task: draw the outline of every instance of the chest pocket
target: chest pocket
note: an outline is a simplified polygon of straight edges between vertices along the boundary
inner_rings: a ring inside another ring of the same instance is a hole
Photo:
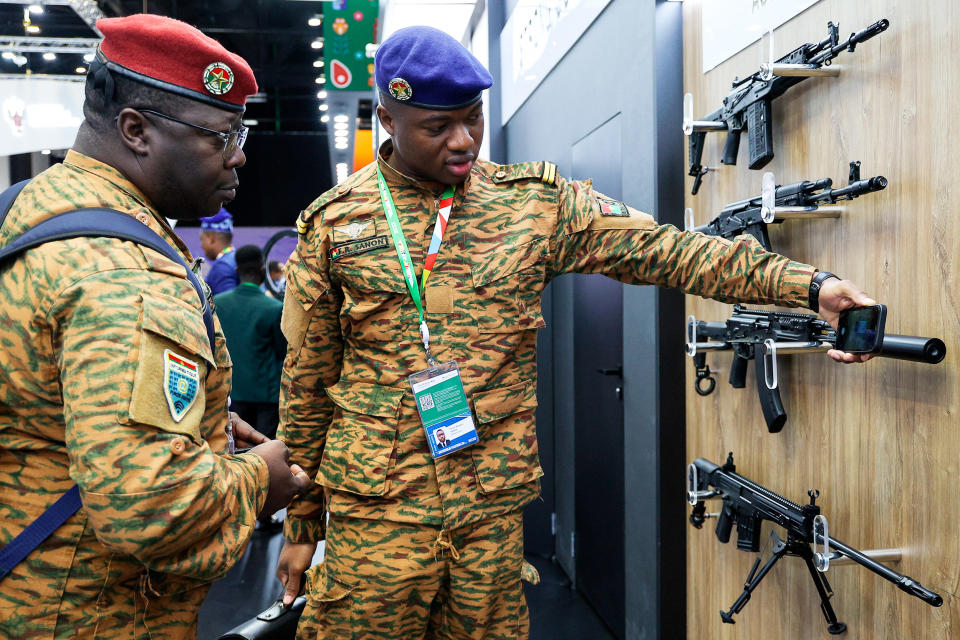
[[[514,333],[519,330],[543,328],[545,324],[541,309],[541,296],[545,283],[545,266],[544,261],[547,250],[547,238],[540,238],[530,242],[507,249],[501,246],[484,254],[474,256],[472,271],[474,294],[470,303],[471,312],[480,333]]]
[[[199,442],[201,421],[207,401],[206,394],[206,378],[208,369],[216,364],[200,313],[181,300],[159,293],[151,294],[141,293],[142,304],[140,344],[128,418],[134,422],[151,425],[164,431],[186,435]],[[229,367],[229,356],[223,356],[222,363]]]
[[[391,245],[373,254],[340,259],[331,264],[331,273],[342,287],[344,298],[341,310],[344,334],[359,342],[397,342],[400,338],[410,338],[418,323],[416,309],[411,299]]]

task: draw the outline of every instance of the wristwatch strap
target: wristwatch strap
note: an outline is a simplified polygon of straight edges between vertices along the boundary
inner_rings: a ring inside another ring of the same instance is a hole
[[[830,278],[840,278],[833,273],[825,271],[817,271],[813,277],[809,287],[808,300],[808,307],[815,312],[819,312],[819,294],[823,282]]]

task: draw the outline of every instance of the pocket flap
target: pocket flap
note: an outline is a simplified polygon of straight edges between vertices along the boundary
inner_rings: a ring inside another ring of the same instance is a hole
[[[472,269],[473,282],[475,287],[480,287],[500,279],[535,264],[541,260],[546,253],[548,239],[544,237],[505,251],[503,247],[499,246],[493,251],[477,257],[478,263],[473,264]]]
[[[529,380],[516,384],[473,394],[472,399],[478,424],[483,424],[495,421],[525,410],[535,409],[537,405],[535,381]]]
[[[387,418],[396,417],[399,405],[405,392],[402,388],[397,388],[369,383],[341,380],[336,385],[326,388],[326,392],[333,402],[343,409],[356,413]]]
[[[158,293],[149,294],[141,292],[142,306],[142,329],[166,338],[201,357],[209,363],[216,366],[207,335],[201,312],[183,301],[173,297]]]

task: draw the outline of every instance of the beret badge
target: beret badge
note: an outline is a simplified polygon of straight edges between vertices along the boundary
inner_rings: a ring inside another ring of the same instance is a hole
[[[397,77],[389,81],[388,85],[390,95],[397,100],[402,101],[408,100],[413,96],[413,91],[409,83],[404,78]]]
[[[223,95],[230,91],[234,84],[235,77],[231,69],[224,62],[214,62],[205,68],[203,74],[203,85],[206,90],[212,94],[217,95]]]

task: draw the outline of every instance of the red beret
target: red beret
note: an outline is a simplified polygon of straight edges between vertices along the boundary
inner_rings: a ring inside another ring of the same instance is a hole
[[[242,111],[248,96],[257,92],[257,84],[252,70],[243,58],[230,52],[218,42],[187,23],[166,17],[152,14],[137,14],[125,17],[100,19],[96,24],[104,36],[99,48],[99,53],[107,67],[111,71],[157,88],[232,111]]]

